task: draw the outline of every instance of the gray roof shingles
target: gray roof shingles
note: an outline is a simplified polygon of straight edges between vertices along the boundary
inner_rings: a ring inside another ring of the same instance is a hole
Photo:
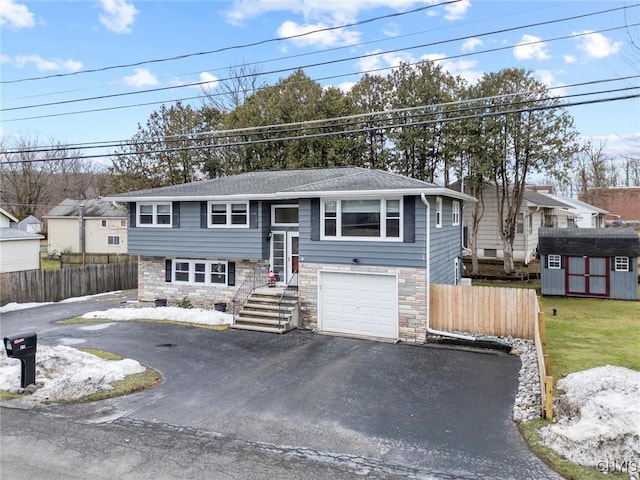
[[[185,184],[150,189],[108,196],[114,199],[121,197],[133,198],[138,197],[161,197],[240,195],[265,195],[290,192],[295,193],[330,191],[390,190],[395,189],[425,189],[437,187],[432,184],[387,172],[356,167],[334,167],[336,168],[301,169],[270,171],[256,171]]]
[[[636,257],[640,256],[640,238],[632,228],[539,228],[539,250],[541,254],[604,256],[629,256]]]
[[[110,202],[100,199],[90,199],[82,200],[66,199],[48,212],[43,218],[54,217],[79,217],[81,205],[84,205],[84,216],[87,217],[99,218],[126,217],[126,208],[120,205],[114,205]]]

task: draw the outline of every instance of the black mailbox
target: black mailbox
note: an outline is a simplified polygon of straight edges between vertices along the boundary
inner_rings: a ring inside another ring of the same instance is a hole
[[[4,338],[4,344],[6,351],[8,357],[13,358],[20,359],[21,363],[21,388],[25,388],[31,384],[35,384],[35,361],[37,346],[37,334],[34,332],[28,332]]]

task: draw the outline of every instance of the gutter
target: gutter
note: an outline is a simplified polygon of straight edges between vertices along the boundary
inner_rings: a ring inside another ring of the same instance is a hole
[[[431,334],[469,341],[477,341],[476,337],[437,330],[430,327],[430,263],[431,259],[430,250],[430,205],[424,193],[421,193],[421,199],[427,210],[426,215],[426,275],[425,283],[426,287],[426,331]]]

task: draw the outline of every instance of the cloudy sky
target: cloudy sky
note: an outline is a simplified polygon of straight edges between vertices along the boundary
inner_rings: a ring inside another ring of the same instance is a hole
[[[108,0],[44,1],[0,0],[0,27],[2,31],[0,134],[36,137],[45,145],[50,139],[64,143],[117,141],[131,138],[153,111],[180,98],[197,106],[203,85],[215,93],[233,65],[247,64],[263,73],[265,82],[272,83],[299,68],[320,83],[348,89],[365,72],[385,74],[400,62],[437,61],[452,73],[473,83],[485,73],[508,67],[528,68],[567,102],[590,101],[640,94],[640,59],[638,25],[640,21],[640,3],[632,1],[601,1],[367,0],[269,0],[201,1]],[[637,98],[569,107],[581,135],[596,142],[606,141],[611,152],[628,150],[629,138],[640,138],[640,102]],[[341,30],[328,28],[351,24]]]

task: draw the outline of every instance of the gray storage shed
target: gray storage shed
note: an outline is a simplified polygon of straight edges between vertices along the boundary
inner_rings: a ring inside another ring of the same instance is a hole
[[[638,300],[638,258],[640,254],[640,238],[632,228],[539,228],[539,248],[541,268],[541,294],[546,295],[595,297],[630,300]]]

